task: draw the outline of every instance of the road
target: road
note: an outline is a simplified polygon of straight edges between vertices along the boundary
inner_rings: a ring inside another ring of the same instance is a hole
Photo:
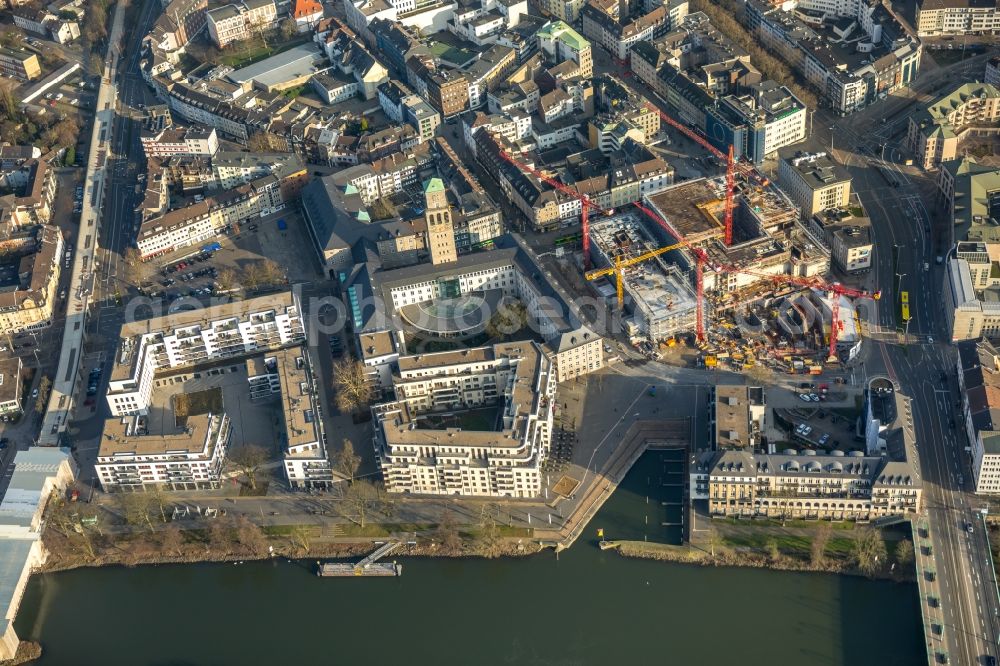
[[[928,634],[930,660],[948,655],[953,664],[984,664],[986,656],[997,656],[998,632],[997,621],[1000,608],[985,528],[974,495],[966,491],[972,474],[961,430],[953,427],[958,395],[955,379],[956,351],[942,342],[950,339],[942,304],[943,268],[934,261],[951,245],[950,225],[941,211],[927,208],[926,201],[933,201],[933,184],[928,177],[889,161],[899,152],[895,139],[905,128],[904,115],[873,117],[888,111],[877,107],[868,113],[880,129],[864,137],[853,130],[866,124],[863,117],[852,117],[832,124],[837,158],[852,172],[854,185],[871,219],[875,236],[875,268],[868,277],[868,288],[883,290],[869,318],[873,339],[862,354],[865,376],[886,375],[895,382],[899,393],[909,399],[923,485],[930,551],[937,577],[931,596],[941,599],[939,608],[923,597],[924,611],[944,627],[943,635]],[[910,294],[912,320],[902,328],[899,321],[899,294],[904,290]],[[894,170],[901,186],[891,187],[874,165]]]

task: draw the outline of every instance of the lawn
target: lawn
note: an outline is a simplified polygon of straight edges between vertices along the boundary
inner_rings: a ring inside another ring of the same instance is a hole
[[[184,427],[188,417],[197,415],[222,412],[223,408],[222,388],[216,387],[211,389],[189,393],[176,394],[172,398],[175,420],[177,427]]]
[[[245,42],[238,43],[227,49],[219,59],[220,64],[224,64],[237,69],[245,67],[271,56],[310,41],[310,34],[293,36],[289,41],[272,40],[266,45],[258,38],[254,38]]]
[[[463,48],[434,39],[429,42],[429,47],[432,53],[435,57],[458,66],[463,65],[476,57],[476,53]]]

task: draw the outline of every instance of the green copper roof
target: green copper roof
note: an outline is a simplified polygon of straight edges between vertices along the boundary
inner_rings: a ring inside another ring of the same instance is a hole
[[[566,23],[560,20],[555,20],[548,25],[537,31],[536,36],[561,41],[574,51],[578,52],[590,46],[590,43]]]
[[[443,182],[440,178],[432,178],[424,182],[424,194],[443,192],[445,188]]]

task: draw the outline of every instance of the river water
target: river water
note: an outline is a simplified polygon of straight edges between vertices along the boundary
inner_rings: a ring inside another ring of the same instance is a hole
[[[91,569],[32,577],[15,625],[20,638],[43,643],[41,665],[212,666],[271,664],[688,664],[891,666],[924,663],[916,586],[840,576],[743,569],[716,569],[624,558],[594,546],[595,527],[602,526],[610,537],[673,541],[678,533],[672,523],[673,509],[651,495],[672,472],[660,453],[649,453],[639,462],[578,543],[556,559],[551,551],[527,558],[501,560],[412,558],[404,560],[401,578],[316,578],[314,562],[276,562]]]

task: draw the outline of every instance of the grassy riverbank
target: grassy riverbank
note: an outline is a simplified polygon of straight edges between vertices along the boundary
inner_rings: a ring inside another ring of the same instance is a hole
[[[378,529],[357,531],[371,533],[327,538],[317,526],[305,525],[276,526],[261,528],[245,520],[231,520],[223,517],[215,519],[208,528],[182,529],[174,522],[139,531],[98,533],[86,531],[47,529],[42,537],[49,555],[42,571],[51,572],[84,567],[109,566],[134,566],[152,564],[246,561],[281,557],[299,559],[355,558],[371,552],[374,541],[391,537],[399,533],[382,526]],[[461,557],[499,557],[528,555],[541,549],[527,535],[507,534],[500,530],[484,530],[478,527],[454,528],[447,525],[426,525],[414,543],[397,550],[397,555]]]
[[[620,541],[617,549],[622,556],[659,560],[706,566],[723,566],[765,568],[775,570],[830,573],[909,582],[916,581],[912,558],[912,543],[907,539],[899,539],[891,552],[884,545],[873,547],[878,556],[872,564],[864,563],[864,555],[858,555],[859,543],[863,540],[882,539],[882,534],[868,535],[857,538],[827,538],[820,553],[815,548],[814,541],[802,536],[771,536],[765,533],[752,538],[732,539],[719,539],[713,543],[674,545],[632,541]]]

